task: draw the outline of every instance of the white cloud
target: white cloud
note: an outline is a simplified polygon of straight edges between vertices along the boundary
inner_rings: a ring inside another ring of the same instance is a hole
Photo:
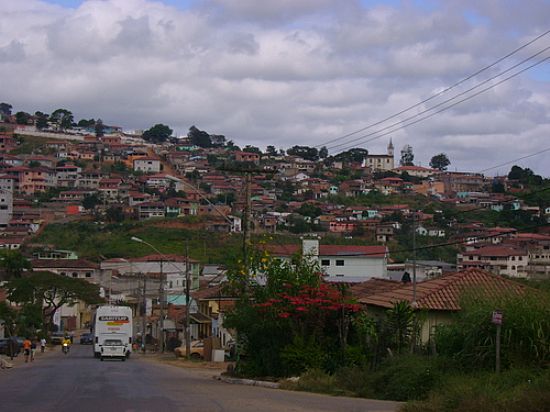
[[[180,10],[152,0],[91,0],[72,10],[34,0],[21,2],[7,2],[0,17],[0,75],[4,80],[0,100],[12,103],[16,110],[51,111],[61,106],[73,110],[76,118],[101,117],[106,122],[130,128],[145,128],[162,121],[183,134],[192,124],[209,132],[224,134],[241,145],[288,147],[295,144],[316,145],[371,124],[416,103],[491,62],[540,33],[550,17],[550,10],[538,1],[525,8],[517,1],[508,0],[506,13],[495,1],[448,1],[437,3],[433,10],[415,8],[413,2],[394,7],[384,4],[365,8],[358,0],[289,0],[270,2],[251,0],[206,0]],[[528,153],[546,145],[549,129],[550,84],[544,74],[537,80],[527,73],[487,93],[421,123],[391,134],[397,147],[411,143],[418,160],[426,164],[434,153],[448,151],[454,166],[476,170]],[[385,151],[389,134],[366,145],[371,152]],[[522,53],[524,57],[550,44],[550,35]],[[550,175],[549,163],[533,158],[532,162]],[[389,123],[419,112],[421,106]],[[478,15],[479,24],[464,15]],[[517,6],[518,14],[507,12]],[[502,64],[491,73],[509,66]],[[490,75],[477,76],[477,82]],[[381,129],[384,125],[363,132]]]

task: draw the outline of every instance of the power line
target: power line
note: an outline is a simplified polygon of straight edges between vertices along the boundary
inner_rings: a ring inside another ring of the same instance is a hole
[[[487,70],[493,67],[504,60],[520,51],[550,33],[550,29],[533,39],[510,52],[489,65],[485,66],[480,69],[439,92],[434,94],[427,98],[398,112],[379,121],[370,124],[360,129],[327,141],[314,147],[318,148],[351,136],[383,123],[422,105],[447,92]]]
[[[401,121],[392,124],[376,131],[358,137],[350,141],[329,147],[328,148],[333,149],[337,147],[346,146],[340,150],[349,149],[355,147],[359,144],[365,144],[378,139],[392,133],[418,123],[450,109],[455,106],[471,99],[494,88],[507,81],[547,61],[550,57],[545,58],[524,68],[517,72],[493,84],[451,104],[425,116],[408,123],[406,122],[433,110],[434,109],[452,101],[461,96],[474,90],[492,80],[500,76],[506,72],[531,59],[531,57],[512,68],[480,83],[464,92],[457,95],[419,113],[409,117]],[[535,55],[535,56],[550,48],[550,46]],[[371,136],[375,137],[362,141]],[[381,132],[385,132],[377,136],[374,136]],[[358,143],[350,145],[353,141]]]

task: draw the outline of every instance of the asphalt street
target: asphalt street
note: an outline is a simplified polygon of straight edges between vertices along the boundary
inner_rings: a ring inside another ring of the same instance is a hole
[[[114,360],[102,362],[92,357],[91,346],[74,345],[67,356],[58,351],[40,356],[32,363],[19,363],[12,369],[0,371],[0,409],[5,412],[39,412],[56,411],[86,412],[189,411],[259,411],[263,412],[280,411],[344,411],[348,412],[359,411],[384,412],[397,410],[397,403],[342,397],[335,397],[306,393],[230,384],[214,380],[213,376],[219,371],[183,368],[167,365],[135,356],[125,362]]]

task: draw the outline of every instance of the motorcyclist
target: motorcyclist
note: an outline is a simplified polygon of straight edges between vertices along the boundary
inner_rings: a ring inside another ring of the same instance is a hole
[[[71,344],[71,340],[69,336],[67,335],[66,335],[63,340],[62,345],[64,351],[68,352]]]

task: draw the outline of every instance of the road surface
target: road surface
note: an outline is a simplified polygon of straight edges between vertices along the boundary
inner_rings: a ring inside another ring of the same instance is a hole
[[[20,362],[11,370],[0,370],[0,403],[2,412],[39,412],[56,411],[86,412],[191,411],[243,412],[320,411],[372,411],[387,412],[397,410],[398,403],[321,395],[231,384],[218,381],[212,378],[218,371],[181,368],[134,356],[126,362],[115,360],[101,362],[91,356],[91,346],[74,345],[68,355],[63,355],[57,348],[56,353],[38,354],[35,362],[26,364]]]

